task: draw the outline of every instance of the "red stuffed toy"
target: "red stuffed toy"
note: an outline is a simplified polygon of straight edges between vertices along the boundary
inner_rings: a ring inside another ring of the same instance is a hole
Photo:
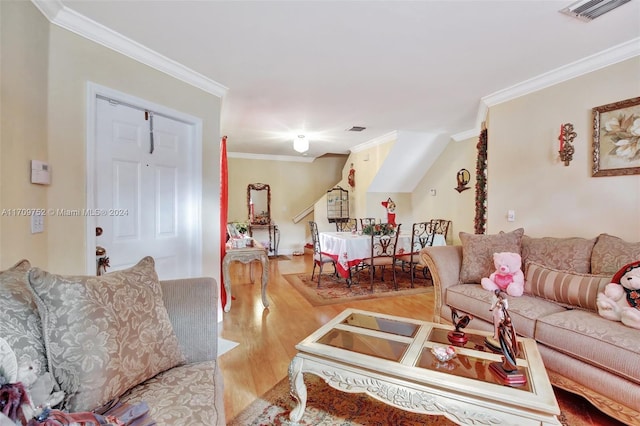
[[[597,298],[598,314],[604,318],[615,321],[620,321],[627,326],[640,329],[640,261],[636,261],[628,264],[621,268],[614,276],[611,283],[606,286],[604,292],[598,294]]]

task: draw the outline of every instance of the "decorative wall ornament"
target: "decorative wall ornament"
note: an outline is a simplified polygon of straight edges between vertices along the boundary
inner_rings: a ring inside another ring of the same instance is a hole
[[[476,176],[476,183],[474,232],[477,234],[483,234],[486,232],[487,210],[487,161],[488,133],[485,125],[483,122],[483,127],[479,136],[479,140],[477,146],[478,153],[477,157]]]
[[[592,109],[593,121],[593,161],[592,176],[608,176],[640,174],[640,97],[629,99],[600,106]]]
[[[457,173],[456,179],[457,181],[457,188],[453,188],[460,193],[468,189],[470,189],[467,185],[469,184],[470,180],[470,172],[466,169],[460,169]]]
[[[387,213],[387,223],[394,226],[396,225],[395,220],[396,215],[395,213],[396,205],[394,201],[389,197],[387,201],[383,201],[381,204],[386,209]]]
[[[353,163],[351,163],[349,172],[348,177],[348,183],[349,185],[352,189],[355,188],[355,171]]]
[[[575,150],[573,144],[573,142],[577,134],[574,130],[574,125],[570,123],[561,124],[560,130],[560,134],[558,138],[560,143],[559,148],[559,152],[560,160],[563,161],[565,166],[569,166],[570,162],[572,161]]]

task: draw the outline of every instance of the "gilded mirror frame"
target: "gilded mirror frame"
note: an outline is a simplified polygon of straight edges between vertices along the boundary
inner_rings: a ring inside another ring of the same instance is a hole
[[[270,187],[268,184],[258,183],[252,183],[247,186],[247,198],[248,220],[250,224],[257,225],[267,225],[271,223],[270,204],[271,200],[270,191]],[[262,212],[258,212],[252,211],[252,191],[265,191],[266,189],[267,195],[266,217]]]

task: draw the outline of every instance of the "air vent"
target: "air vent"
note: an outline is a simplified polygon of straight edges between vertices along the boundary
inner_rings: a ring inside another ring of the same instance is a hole
[[[560,10],[560,12],[577,18],[583,21],[588,22],[600,16],[629,2],[631,0],[581,0],[565,8]]]
[[[366,127],[356,126],[351,127],[353,128],[348,129],[348,131],[359,132],[360,132],[366,129]]]

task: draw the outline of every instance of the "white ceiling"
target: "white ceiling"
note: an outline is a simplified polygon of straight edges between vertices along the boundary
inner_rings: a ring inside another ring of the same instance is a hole
[[[67,11],[74,11],[228,88],[222,103],[221,132],[228,137],[229,152],[301,156],[292,149],[292,137],[304,131],[312,141],[307,157],[315,157],[328,153],[347,153],[353,147],[395,131],[455,134],[475,129],[481,98],[624,43],[640,44],[640,1],[634,0],[608,14],[587,23],[557,12],[573,1],[509,0],[429,1],[324,1],[100,0],[52,0]],[[366,126],[362,133],[344,131],[353,126]],[[50,0],[33,0],[41,4]]]

